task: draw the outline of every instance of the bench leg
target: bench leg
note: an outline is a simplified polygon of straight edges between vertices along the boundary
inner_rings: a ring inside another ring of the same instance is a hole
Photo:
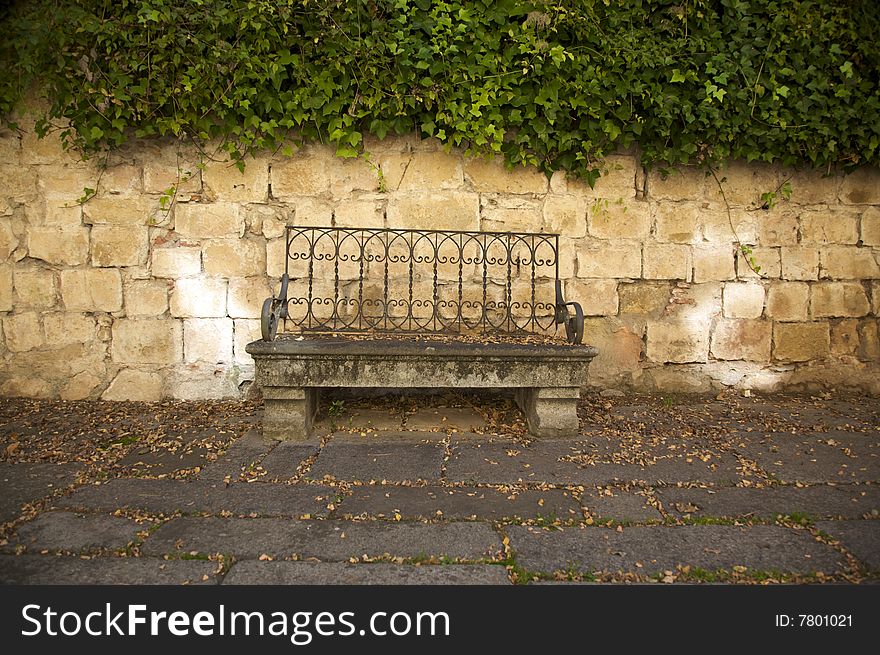
[[[530,433],[539,437],[572,437],[577,436],[579,426],[577,414],[577,405],[580,395],[580,390],[576,387],[553,387],[549,388],[528,388],[518,389],[516,395],[516,401],[526,416]]]
[[[262,387],[264,403],[263,432],[265,437],[276,440],[303,441],[307,440],[311,435],[315,415],[317,410],[319,390],[315,388]]]

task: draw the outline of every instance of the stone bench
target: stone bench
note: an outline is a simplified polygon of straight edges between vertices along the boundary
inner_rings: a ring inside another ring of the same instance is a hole
[[[558,235],[544,234],[457,232],[355,228],[313,228],[287,227],[287,258],[279,296],[265,300],[262,319],[263,339],[249,344],[246,349],[256,363],[256,381],[265,402],[264,433],[274,439],[303,440],[310,436],[321,389],[449,388],[511,389],[526,417],[531,434],[542,437],[564,437],[578,434],[577,401],[596,348],[582,344],[583,316],[579,303],[564,301],[558,273]],[[569,343],[556,342],[546,336],[563,324]],[[292,333],[275,338],[281,325],[292,328]],[[481,331],[493,336],[484,340],[472,336]]]

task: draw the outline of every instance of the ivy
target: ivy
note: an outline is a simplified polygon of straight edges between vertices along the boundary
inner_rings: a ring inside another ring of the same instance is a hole
[[[38,83],[50,103],[37,128],[42,135],[61,122],[64,143],[86,154],[118,146],[133,137],[174,136],[202,142],[219,138],[232,158],[242,163],[248,153],[312,140],[333,144],[342,158],[363,155],[365,137],[416,132],[475,153],[497,152],[510,164],[531,163],[548,173],[562,168],[593,182],[600,175],[596,162],[609,152],[637,147],[646,166],[712,163],[728,158],[846,168],[880,162],[880,41],[880,10],[872,0],[550,0],[528,3],[504,0],[28,0],[0,9],[4,40],[0,45],[0,113],[10,123],[22,95]]]

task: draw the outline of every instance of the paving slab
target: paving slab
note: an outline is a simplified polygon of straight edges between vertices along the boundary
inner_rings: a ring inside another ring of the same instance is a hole
[[[807,483],[824,482],[850,483],[855,482],[880,481],[880,433],[831,432],[822,434],[800,435],[774,433],[766,435],[740,435],[738,449],[747,457],[756,461],[766,472],[782,482],[803,482]]]
[[[197,447],[181,451],[173,451],[165,449],[152,450],[149,446],[140,446],[135,448],[125,456],[115,463],[111,470],[124,470],[138,476],[160,476],[205,466],[208,462],[207,455],[212,452],[209,448]]]
[[[287,480],[294,477],[303,461],[312,456],[318,451],[318,444],[305,444],[290,442],[281,442],[260,460],[260,465],[266,473],[265,477],[269,479]]]
[[[137,532],[147,529],[148,525],[140,524],[131,519],[107,514],[85,514],[63,511],[49,511],[40,514],[32,520],[19,526],[4,550],[11,550],[18,546],[26,546],[30,551],[47,549],[52,551],[61,550],[80,552],[102,549],[115,549],[122,548],[135,539]]]
[[[151,558],[113,557],[98,557],[86,560],[71,556],[33,555],[0,555],[0,584],[49,585],[125,585],[170,584],[216,584],[218,580],[215,575],[216,563],[206,561],[186,560],[166,560]]]
[[[872,571],[876,572],[880,571],[880,520],[857,520],[855,521],[822,521],[815,524],[818,529],[839,540],[842,545],[860,560]]]
[[[355,409],[350,412],[345,412],[340,416],[328,417],[327,422],[331,425],[336,425],[345,428],[357,428],[375,430],[400,430],[402,425],[403,417],[399,414],[386,409],[368,409]]]
[[[505,567],[498,565],[401,565],[386,563],[341,563],[277,561],[265,562],[251,560],[236,563],[222,581],[224,585],[341,585],[358,584],[381,585],[505,585],[510,583]]]
[[[252,429],[243,436],[231,443],[227,450],[214,461],[205,465],[198,475],[199,479],[218,481],[224,480],[228,476],[236,480],[241,472],[249,467],[258,463],[269,452],[278,445],[276,441],[264,438],[260,430]]]
[[[816,518],[835,517],[858,518],[873,511],[880,512],[880,487],[869,485],[818,485],[809,487],[777,486],[762,488],[727,487],[715,489],[693,488],[656,488],[655,494],[662,504],[665,511],[676,517],[692,516],[773,518],[779,515],[803,514]]]
[[[446,433],[440,432],[411,431],[401,430],[385,430],[383,431],[368,431],[364,432],[352,431],[338,431],[328,435],[328,443],[337,444],[375,445],[380,444],[439,444],[446,441],[449,437]]]
[[[75,462],[57,464],[53,463],[13,463],[5,462],[0,464],[0,480],[2,488],[0,495],[0,523],[13,520],[18,517],[21,512],[22,505],[40,500],[58,490],[66,487],[74,482],[79,471],[83,469],[83,464]]]
[[[446,556],[451,558],[478,559],[498,554],[501,547],[500,537],[487,524],[468,522],[440,524],[342,521],[332,520],[305,521],[257,518],[253,519],[181,517],[168,522],[147,538],[141,550],[148,555],[161,555],[178,552],[228,553],[240,558],[255,559],[261,556],[313,558],[323,561],[346,561],[353,557],[379,557],[386,554],[405,558]]]
[[[571,442],[537,441],[525,446],[503,444],[464,444],[454,447],[452,456],[446,466],[446,478],[451,481],[509,484],[524,482],[595,486],[621,482],[637,481],[653,484],[675,481],[702,482],[714,484],[733,484],[740,479],[737,469],[737,461],[732,454],[718,453],[710,461],[684,456],[645,463],[619,463],[589,456],[585,458],[582,447]]]
[[[405,426],[407,430],[415,430],[428,432],[437,431],[444,432],[448,430],[469,431],[487,429],[487,424],[484,417],[473,408],[429,407],[420,409],[406,417]]]
[[[350,496],[346,497],[335,511],[344,516],[394,517],[397,513],[402,518],[427,518],[496,520],[515,517],[532,519],[538,516],[563,520],[584,518],[579,505],[570,492],[558,489],[505,491],[489,488],[416,487],[376,485],[354,487]]]
[[[441,476],[441,468],[444,456],[444,447],[438,444],[403,444],[391,443],[369,444],[357,444],[335,443],[331,441],[322,450],[306,476],[312,479],[320,479],[328,475],[340,480],[382,481],[402,481],[422,479],[426,481],[439,480]]]
[[[636,523],[661,520],[662,516],[657,508],[653,507],[649,502],[646,496],[630,491],[610,490],[611,495],[595,490],[584,490],[580,503],[593,519],[612,519],[618,522],[632,522]]]
[[[337,492],[329,487],[313,484],[291,485],[258,482],[225,484],[208,482],[161,479],[120,478],[98,485],[84,486],[56,502],[56,506],[69,508],[112,511],[124,508],[135,509],[150,513],[170,514],[179,511],[186,513],[211,513],[230,512],[235,515],[298,516],[305,514],[319,516],[328,513],[327,505],[335,501]]]
[[[745,566],[752,570],[797,573],[823,572],[830,573],[843,570],[845,562],[842,556],[829,546],[816,542],[808,532],[777,526],[686,525],[682,526],[641,526],[625,528],[621,531],[604,527],[571,528],[549,531],[530,526],[508,526],[506,530],[519,565],[531,571],[551,572],[571,567],[584,572],[631,572],[649,575],[666,570],[673,570],[680,564],[709,570],[730,569],[734,566]]]

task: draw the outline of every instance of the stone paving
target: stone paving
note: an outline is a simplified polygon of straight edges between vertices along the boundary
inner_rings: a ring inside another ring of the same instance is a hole
[[[875,399],[789,397],[680,399],[675,403],[645,396],[628,399],[589,398],[583,403],[581,436],[573,440],[533,440],[518,425],[500,426],[486,419],[490,412],[479,407],[417,407],[412,411],[365,407],[328,416],[313,443],[274,442],[262,438],[258,415],[228,441],[212,441],[210,428],[187,431],[185,423],[163,433],[162,448],[147,436],[85,457],[82,446],[67,462],[62,454],[41,462],[8,446],[1,466],[0,522],[0,582],[7,584],[480,584],[602,582],[736,582],[880,582],[880,413]],[[18,421],[0,425],[0,435],[13,444],[28,429]],[[118,445],[120,432],[110,427],[105,440]]]

